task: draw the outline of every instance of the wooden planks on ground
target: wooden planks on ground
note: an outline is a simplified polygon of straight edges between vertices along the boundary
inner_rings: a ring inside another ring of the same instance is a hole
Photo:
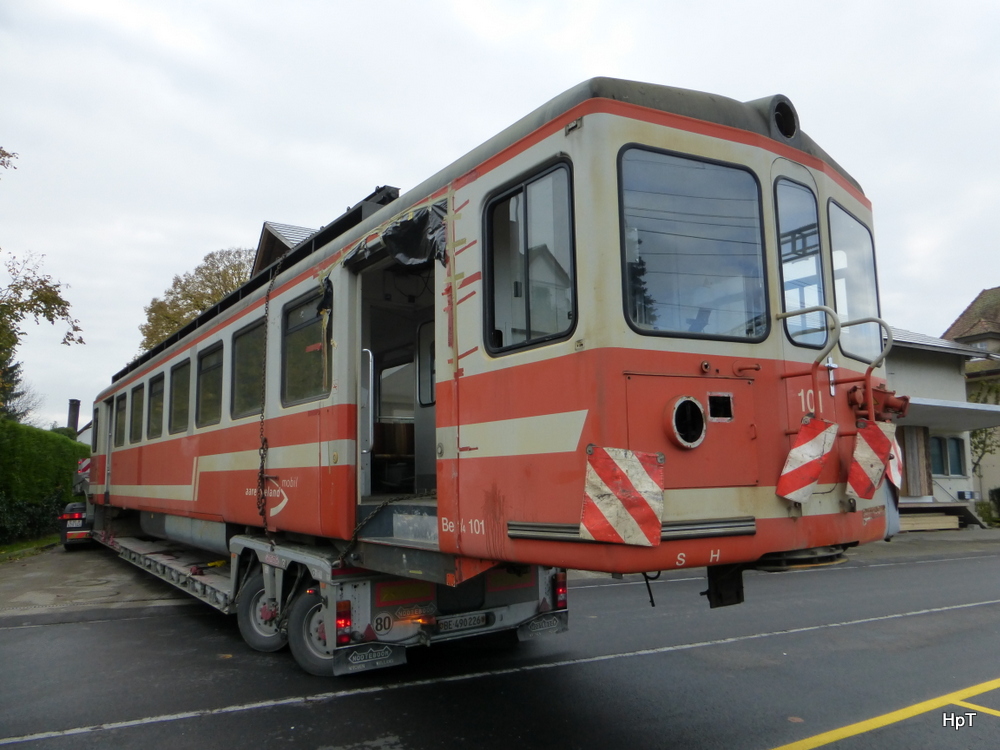
[[[960,528],[959,516],[940,513],[911,513],[901,515],[901,531],[951,530]]]

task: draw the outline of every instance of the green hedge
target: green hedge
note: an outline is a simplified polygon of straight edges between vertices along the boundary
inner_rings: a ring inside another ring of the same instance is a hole
[[[0,420],[0,543],[35,537],[58,530],[57,518],[65,505],[73,500],[72,487],[78,460],[90,455],[90,447],[59,434],[31,427],[7,420]]]

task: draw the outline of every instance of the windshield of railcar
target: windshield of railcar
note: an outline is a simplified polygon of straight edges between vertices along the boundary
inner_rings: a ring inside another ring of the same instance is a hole
[[[831,201],[829,205],[829,217],[834,279],[834,293],[836,309],[843,323],[869,317],[877,317],[879,313],[873,243],[871,233],[865,225],[837,204]],[[881,350],[881,329],[874,322],[843,328],[840,340],[841,348],[846,355],[870,362],[878,356]]]
[[[625,270],[625,292],[627,315],[633,327],[640,332],[693,337],[761,340],[767,333],[763,263],[760,190],[755,177],[745,169],[630,146],[621,154],[621,201]]]

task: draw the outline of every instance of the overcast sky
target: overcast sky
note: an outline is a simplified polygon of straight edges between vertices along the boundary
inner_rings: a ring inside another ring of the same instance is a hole
[[[993,233],[1000,208],[1000,2],[973,2],[694,2],[573,2],[385,1],[375,3],[239,0],[0,0],[0,146],[18,153],[17,170],[0,173],[0,246],[6,254],[44,254],[44,270],[71,286],[66,293],[83,328],[86,346],[60,347],[62,329],[32,326],[19,354],[26,380],[45,398],[37,421],[64,423],[68,398],[80,398],[87,416],[94,397],[137,352],[144,305],[213,249],[256,246],[264,220],[318,228],[383,183],[408,189],[562,91],[592,76],[611,76],[706,91],[745,101],[781,92],[793,100],[804,130],[860,182],[874,207],[883,317],[897,327],[939,336],[981,289],[1000,285],[1000,256]]]

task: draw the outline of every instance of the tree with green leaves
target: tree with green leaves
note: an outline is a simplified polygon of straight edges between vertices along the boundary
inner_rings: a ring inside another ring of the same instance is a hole
[[[20,363],[13,361],[12,352],[5,360],[0,358],[0,420],[6,419],[23,423],[29,422],[32,414],[37,410],[41,402],[41,398],[29,385],[24,383],[22,379],[22,367]]]
[[[161,297],[154,297],[144,309],[148,320],[138,328],[142,335],[141,350],[145,352],[181,328],[204,311],[240,287],[248,280],[253,263],[255,251],[250,248],[231,248],[210,252],[195,269],[180,276],[175,274],[172,284]]]
[[[970,434],[970,448],[972,460],[972,469],[976,476],[982,478],[982,463],[985,458],[996,453],[1000,447],[1000,428],[995,427],[973,430]],[[982,404],[1000,404],[1000,380],[991,379],[976,383],[975,388],[970,391],[968,398],[970,402]]]

